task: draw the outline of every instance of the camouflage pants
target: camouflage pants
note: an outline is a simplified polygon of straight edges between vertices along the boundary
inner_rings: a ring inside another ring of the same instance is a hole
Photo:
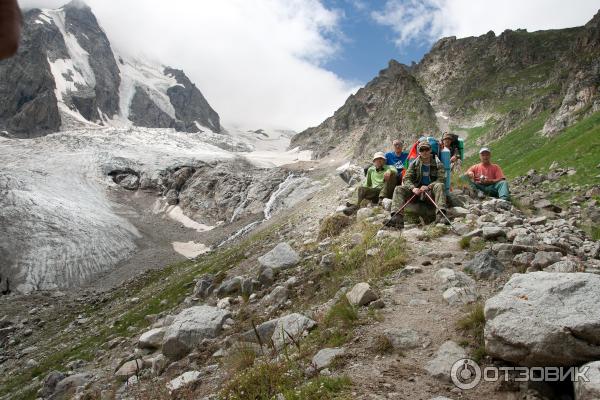
[[[411,190],[403,186],[397,186],[394,192],[392,206],[392,211],[396,211],[400,209],[404,203],[412,197],[413,193]],[[436,182],[431,185],[431,191],[433,192],[433,196],[432,196],[434,200],[440,208],[445,209],[447,208],[447,204],[444,183]],[[424,194],[425,202],[431,204],[432,207],[434,207]]]
[[[382,188],[374,188],[363,186],[358,187],[358,200],[357,204],[360,204],[365,199],[373,201],[378,201],[379,198],[385,198],[392,199],[394,194],[394,189],[396,188],[397,178],[397,174],[391,170],[391,175]]]

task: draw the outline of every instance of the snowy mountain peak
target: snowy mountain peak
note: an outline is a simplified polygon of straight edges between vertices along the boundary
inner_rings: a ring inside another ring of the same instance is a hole
[[[199,90],[182,71],[145,60],[131,58],[124,54],[116,54],[90,8],[82,1],[74,0],[58,9],[30,10],[25,13],[22,45],[17,56],[0,64],[0,128],[17,137],[34,137],[61,130],[73,129],[85,126],[108,126],[125,127],[134,125],[155,128],[173,128],[178,131],[193,132],[207,131],[221,132],[220,119]]]

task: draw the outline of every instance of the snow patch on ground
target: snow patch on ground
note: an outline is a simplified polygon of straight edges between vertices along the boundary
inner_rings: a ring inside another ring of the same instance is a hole
[[[179,206],[169,206],[165,211],[166,215],[173,220],[179,222],[184,226],[190,229],[193,229],[199,232],[203,232],[212,230],[215,226],[204,225],[206,224],[199,223],[186,216],[183,211]]]
[[[194,258],[206,252],[210,251],[210,248],[203,244],[192,241],[187,242],[173,242],[172,245],[174,250],[178,253],[188,258]]]

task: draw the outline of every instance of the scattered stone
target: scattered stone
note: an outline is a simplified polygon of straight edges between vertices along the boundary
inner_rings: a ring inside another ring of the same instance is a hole
[[[370,303],[369,303],[368,307],[372,309],[381,309],[385,308],[385,302],[381,299],[376,299],[378,300],[373,301]]]
[[[423,340],[422,335],[418,332],[412,329],[408,328],[399,328],[395,329],[390,329],[386,330],[383,334],[387,338],[394,349],[402,351],[411,349],[421,347]]]
[[[382,202],[382,206],[384,210],[389,211],[391,211],[392,199],[384,198]]]
[[[549,272],[556,272],[567,273],[578,272],[579,268],[579,264],[575,261],[571,259],[560,261],[550,265],[543,270]]]
[[[197,281],[193,293],[193,295],[200,298],[204,298],[210,295],[214,287],[213,285],[214,277],[209,274],[205,274]]]
[[[498,276],[502,272],[504,271],[504,265],[499,261],[491,250],[483,250],[475,255],[475,257],[465,265],[465,270],[470,272],[479,279],[492,279]]]
[[[355,234],[354,232],[350,238],[350,243],[355,246],[362,244],[364,239],[363,234],[359,232],[356,232]]]
[[[59,382],[65,378],[65,376],[62,372],[58,371],[52,371],[48,373],[44,379],[42,388],[39,393],[39,396],[43,398],[50,397],[55,391],[56,387]]]
[[[168,205],[177,205],[179,202],[179,193],[178,191],[174,189],[170,189],[165,195],[166,201]]]
[[[151,359],[151,365],[152,373],[156,376],[160,376],[164,371],[168,365],[169,363],[167,358],[162,354],[158,354],[158,355]]]
[[[484,239],[487,240],[493,240],[502,237],[506,237],[506,233],[505,230],[500,227],[492,226],[488,227],[483,227],[482,230],[482,234]]]
[[[371,289],[369,284],[365,282],[362,282],[355,285],[350,291],[345,294],[350,304],[358,306],[363,306],[368,304],[373,301],[378,299],[377,294]]]
[[[435,273],[435,277],[441,284],[443,290],[453,287],[468,287],[475,288],[475,281],[470,277],[463,272],[457,271],[447,268],[442,268]]]
[[[521,365],[530,366],[548,365],[557,366],[569,366],[600,359],[600,347],[597,342],[600,335],[600,289],[600,276],[588,273],[562,273],[535,272],[527,274],[514,274],[506,284],[500,293],[488,300],[485,305],[485,334],[486,352],[492,356]]]
[[[126,362],[120,366],[118,370],[115,373],[115,377],[125,380],[134,375],[138,375],[144,367],[144,363],[142,359],[131,360]]]
[[[552,264],[556,263],[561,260],[562,256],[561,252],[554,252],[540,251],[535,254],[535,256],[530,265],[531,269],[540,270]]]
[[[541,217],[534,218],[530,220],[529,221],[530,224],[535,226],[536,225],[541,225],[546,224],[547,220],[547,217],[545,216],[539,216]]]
[[[368,207],[364,207],[362,208],[361,208],[357,211],[356,216],[357,221],[362,221],[374,215],[373,209]]]
[[[163,354],[170,359],[176,360],[181,358],[190,352],[193,347],[201,343],[203,339],[216,337],[221,332],[224,321],[230,317],[230,313],[215,307],[205,306],[195,306],[184,310],[175,317],[173,323],[165,330],[162,348]]]
[[[512,262],[517,266],[528,267],[530,266],[535,257],[535,254],[531,252],[526,252],[515,255]]]
[[[320,350],[319,350],[317,354],[313,357],[312,362],[312,366],[318,371],[322,369],[330,366],[334,358],[345,354],[345,348],[325,348]]]
[[[217,295],[221,297],[221,296],[235,294],[241,292],[243,277],[239,276],[234,277],[224,281],[220,284],[217,290]]]
[[[171,393],[179,390],[185,387],[187,388],[192,387],[197,384],[200,380],[201,373],[198,371],[188,371],[167,383],[166,387]]]
[[[273,334],[271,338],[276,349],[281,349],[284,345],[289,343],[293,340],[298,341],[303,333],[313,328],[316,324],[316,322],[299,313],[293,313],[277,319],[274,329]]]
[[[401,270],[399,274],[401,276],[410,276],[415,274],[416,273],[422,273],[423,271],[424,270],[420,267],[412,266],[407,266]]]
[[[476,229],[472,231],[462,236],[465,238],[481,237],[483,234],[483,229]]]
[[[470,287],[451,287],[444,291],[443,296],[444,300],[450,305],[454,305],[467,304],[472,303],[476,301],[478,296],[474,289]]]
[[[289,294],[288,289],[284,286],[276,286],[271,292],[271,293],[264,297],[263,301],[267,304],[271,305],[275,307],[278,307],[284,304],[288,300]]]
[[[449,216],[452,217],[459,218],[464,217],[471,213],[466,209],[462,207],[451,207],[448,211]]]
[[[270,251],[264,255],[258,258],[258,262],[265,267],[271,268],[275,271],[293,267],[300,262],[300,257],[288,243],[281,242]]]
[[[600,399],[600,361],[594,361],[581,366],[579,370],[583,375],[584,371],[588,381],[580,379],[574,382],[574,388],[575,400],[595,400]]]
[[[319,264],[322,268],[326,270],[332,270],[335,262],[335,254],[333,253],[328,253],[322,256]]]
[[[262,285],[267,287],[273,284],[274,280],[274,272],[272,268],[268,267],[266,267],[261,270],[258,277],[258,280]]]
[[[141,348],[155,349],[160,348],[162,344],[163,338],[166,328],[162,327],[163,328],[155,328],[150,330],[146,332],[141,335],[138,341],[138,346]]]
[[[441,345],[434,359],[430,360],[425,366],[425,370],[432,376],[438,379],[450,382],[451,378],[450,374],[453,365],[456,361],[467,357],[465,350],[453,341],[447,341]]]
[[[514,238],[513,243],[513,245],[530,246],[534,246],[536,245],[538,241],[535,237],[536,236],[525,234],[519,234]]]
[[[81,373],[69,376],[59,381],[56,385],[56,387],[52,397],[54,399],[68,399],[72,398],[79,389],[86,386],[90,382],[93,377],[90,373]]]

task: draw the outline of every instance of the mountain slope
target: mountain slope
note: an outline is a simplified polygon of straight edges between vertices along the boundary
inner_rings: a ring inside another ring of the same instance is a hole
[[[292,145],[313,149],[319,158],[335,148],[356,157],[367,158],[373,149],[383,147],[395,134],[412,139],[425,131],[432,131],[439,135],[434,114],[445,116],[451,130],[468,131],[478,126],[478,135],[468,140],[471,147],[492,141],[533,121],[543,118],[539,131],[546,136],[555,135],[600,109],[600,12],[583,27],[532,32],[507,30],[497,36],[491,31],[481,36],[458,39],[454,37],[440,39],[417,65],[407,68],[392,60],[389,68],[353,96],[328,119],[316,128],[310,128],[301,133],[293,140]],[[400,85],[386,85],[384,76],[399,76]],[[390,129],[389,135],[380,133]]]
[[[386,69],[380,71],[379,75],[356,93],[348,98],[345,104],[319,126],[307,129],[292,138],[291,147],[299,146],[313,150],[315,157],[321,157],[338,146],[354,156],[364,156],[380,149],[381,145],[397,138],[412,139],[416,133],[433,131],[437,129],[435,113],[424,90],[406,67],[392,60]]]
[[[135,125],[144,127],[173,128],[180,131],[197,132],[204,130],[221,131],[219,116],[211,107],[202,94],[183,72],[144,60],[133,60],[124,55],[115,54],[107,37],[89,7],[79,1],[74,1],[58,9],[52,10],[33,9],[25,12],[22,45],[16,57],[0,62],[0,128],[17,137],[34,137],[61,130],[77,128],[88,125],[121,126]]]

